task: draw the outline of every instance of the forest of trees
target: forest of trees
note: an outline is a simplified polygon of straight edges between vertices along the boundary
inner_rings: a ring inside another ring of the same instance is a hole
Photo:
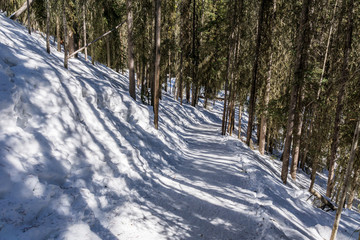
[[[341,207],[345,201],[348,208],[352,207],[354,197],[360,192],[360,152],[357,144],[360,116],[360,27],[360,1],[350,0],[260,0],[254,1],[238,0],[87,0],[2,0],[0,8],[6,11],[9,16],[24,5],[21,13],[11,16],[28,25],[30,30],[42,31],[49,41],[49,35],[54,36],[60,52],[62,42],[66,50],[64,60],[65,68],[69,64],[68,59],[77,49],[87,46],[81,50],[90,55],[93,64],[98,61],[119,72],[129,69],[130,95],[135,99],[135,87],[139,89],[142,103],[154,105],[154,125],[158,129],[158,113],[161,96],[160,88],[173,94],[178,101],[197,106],[199,99],[203,99],[205,109],[211,100],[222,100],[224,105],[222,134],[233,134],[235,127],[235,111],[241,115],[245,108],[249,118],[246,134],[246,144],[253,148],[255,141],[261,154],[281,152],[283,165],[281,179],[286,185],[290,168],[290,177],[296,181],[297,168],[311,172],[311,183],[309,190],[313,189],[317,171],[329,171],[326,195]],[[168,85],[171,78],[175,79],[175,86]],[[108,34],[94,42],[100,35]],[[240,130],[241,120],[237,123]],[[47,51],[51,51],[48,42]]]

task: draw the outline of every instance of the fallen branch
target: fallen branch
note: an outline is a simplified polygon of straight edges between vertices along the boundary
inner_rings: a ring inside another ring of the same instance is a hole
[[[26,10],[28,6],[27,5],[27,1],[25,1],[23,5],[16,11],[12,14],[11,14],[9,18],[13,20],[15,20]],[[29,5],[30,5],[34,2],[33,0],[29,0]]]
[[[74,56],[81,51],[88,47],[92,44],[96,42],[102,38],[106,36],[117,29],[123,24],[127,21],[126,20],[122,22],[121,23],[111,30],[105,33],[97,38],[91,42],[87,44],[81,48],[80,48],[74,52],[70,55],[68,57],[69,59]]]
[[[324,207],[328,207],[330,210],[335,211],[337,210],[337,207],[331,202],[332,201],[315,190],[313,188],[310,192],[311,194],[322,202],[322,205],[319,207],[323,210],[326,208]]]

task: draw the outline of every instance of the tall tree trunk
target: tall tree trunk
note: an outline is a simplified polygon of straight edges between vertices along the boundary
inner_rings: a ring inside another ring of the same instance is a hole
[[[287,125],[284,149],[282,157],[283,162],[282,167],[281,178],[284,184],[287,184],[287,179],[289,164],[290,150],[293,131],[295,113],[299,91],[301,88],[303,83],[305,72],[305,67],[307,60],[307,52],[310,44],[309,29],[309,13],[311,2],[313,0],[303,0],[299,30],[298,31],[296,43],[296,52],[294,68],[294,77],[293,86],[291,92],[291,97],[288,115]]]
[[[160,46],[161,18],[161,0],[156,0],[155,5],[155,68],[154,91],[154,123],[155,129],[158,129],[158,125],[159,105],[159,95],[161,90],[160,85]]]
[[[106,44],[107,60],[107,67],[111,68],[111,58],[110,43],[110,36],[109,34],[106,38]]]
[[[83,4],[83,32],[84,46],[88,45],[87,44],[87,39],[86,24],[86,0],[85,0]],[[84,50],[85,52],[85,61],[89,60],[88,59],[87,54],[87,48],[86,46]]]
[[[349,72],[348,67],[349,63],[349,57],[351,50],[353,27],[352,11],[349,15],[349,22],[346,37],[342,62],[342,67],[341,71],[342,73],[339,80],[340,85],[340,89],[337,96],[337,104],[334,122],[334,126],[332,140],[331,149],[330,154],[328,159],[329,165],[329,171],[327,185],[326,196],[330,198],[335,183],[334,182],[335,159],[339,142],[340,125],[342,112],[344,104],[345,88],[346,84],[349,79]],[[353,0],[350,0],[350,7],[354,6],[353,5]]]
[[[66,12],[66,1],[64,0],[62,0],[62,7],[63,23],[64,45],[64,66],[67,70],[68,66],[68,38],[67,29]]]
[[[242,106],[240,102],[239,104],[239,114],[238,118],[239,116],[238,123],[238,139],[242,138],[241,137],[241,124],[242,110]]]
[[[274,0],[273,5],[273,7],[271,15],[267,21],[269,22],[269,31],[267,31],[268,35],[267,37],[268,41],[267,47],[271,52],[268,61],[268,67],[267,65],[268,71],[267,76],[265,84],[264,94],[264,98],[263,106],[264,110],[262,114],[261,115],[260,126],[258,130],[259,132],[259,152],[263,155],[265,151],[265,141],[267,128],[268,114],[268,107],[270,99],[271,82],[272,66],[272,62],[273,54],[272,41],[273,23],[275,19],[276,7],[276,0]]]
[[[350,192],[347,203],[347,208],[350,209],[352,208],[353,202],[354,199],[357,192],[359,188],[359,176],[360,172],[359,169],[356,169],[354,173],[354,176],[351,182],[351,187]]]
[[[263,21],[264,15],[265,10],[266,0],[262,0],[261,3],[259,10],[258,18],[257,33],[256,41],[255,54],[253,65],[252,74],[252,79],[250,96],[248,124],[247,131],[246,143],[249,147],[251,142],[253,123],[255,115],[256,97],[257,85],[258,71],[259,63],[260,49],[262,38]]]
[[[31,34],[31,29],[30,14],[30,5],[29,0],[27,0],[27,12],[28,26],[28,33]]]
[[[180,57],[179,76],[178,87],[178,91],[177,95],[179,99],[180,97],[180,103],[182,106],[183,96],[183,53],[181,50]]]
[[[129,92],[131,97],[135,100],[136,100],[135,83],[134,61],[133,44],[133,15],[132,4],[132,0],[127,0],[127,15],[128,43],[128,58],[129,78]]]
[[[331,235],[330,240],[335,240],[338,229],[339,224],[343,207],[346,198],[347,190],[348,192],[349,182],[351,177],[351,173],[353,168],[353,165],[357,148],[359,135],[360,131],[360,119],[359,119],[356,125],[351,148],[349,161],[347,167],[345,175],[345,178],[340,198],[340,202],[337,209],[333,226]],[[353,0],[351,0],[352,3],[350,8],[352,13]]]
[[[296,180],[296,175],[299,158],[300,152],[301,135],[302,133],[303,116],[304,108],[302,103],[304,98],[304,92],[300,90],[297,109],[295,115],[295,129],[293,140],[293,156],[291,164],[290,172],[292,179]]]
[[[46,22],[46,45],[47,53],[51,54],[50,53],[50,5],[49,1],[51,0],[46,0],[46,17],[47,15]]]
[[[58,14],[56,14],[56,27],[57,43],[57,51],[60,52],[61,52],[61,33],[60,26],[61,28],[60,23],[60,18]]]
[[[260,128],[257,130],[260,131],[259,144],[259,151],[261,155],[264,155],[265,147],[265,140],[267,128],[267,124],[268,108],[270,97],[271,77],[272,53],[269,60],[268,73],[268,74],[264,91],[264,111],[261,117],[261,121]]]

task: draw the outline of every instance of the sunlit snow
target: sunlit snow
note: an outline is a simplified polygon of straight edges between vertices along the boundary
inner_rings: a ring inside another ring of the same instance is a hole
[[[89,62],[85,62],[83,57],[69,60],[69,71],[63,68],[63,55],[52,46],[50,55],[46,53],[45,42],[42,36],[36,33],[29,35],[24,27],[0,14],[0,236],[1,240],[20,239],[198,239],[328,239],[336,212],[326,212],[313,206],[307,191],[309,184],[308,176],[299,172],[298,183],[291,181],[285,187],[280,179],[281,162],[269,156],[262,157],[235,137],[220,135],[221,123],[221,103],[219,102],[209,110],[175,102],[170,94],[163,92],[160,108],[160,131],[154,130],[152,107],[133,100],[128,93],[128,80],[126,75],[122,75],[99,64],[93,65]],[[360,215],[354,211],[346,210],[342,217],[337,239],[358,239],[359,232],[353,232],[360,227]],[[246,125],[246,113],[242,122]]]

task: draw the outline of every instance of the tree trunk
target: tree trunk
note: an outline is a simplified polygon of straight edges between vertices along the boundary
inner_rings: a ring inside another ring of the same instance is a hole
[[[127,5],[127,15],[128,35],[128,58],[129,78],[129,92],[131,97],[135,100],[136,100],[135,83],[134,61],[133,44],[133,15],[132,4],[132,0],[128,0],[126,1]]]
[[[68,48],[67,50],[68,44],[67,26],[66,15],[66,1],[64,0],[62,0],[62,6],[63,24],[64,44],[64,66],[67,70],[68,66]]]
[[[309,29],[309,13],[311,2],[313,0],[303,0],[300,24],[297,36],[296,45],[296,52],[294,68],[294,79],[293,86],[291,92],[291,97],[289,109],[284,149],[282,158],[283,162],[282,167],[281,178],[284,184],[287,184],[287,179],[289,163],[290,152],[291,142],[293,131],[295,113],[299,91],[302,86],[304,78],[307,59],[307,52],[310,44]]]
[[[86,0],[85,0],[83,6],[83,30],[84,46],[88,45],[87,44],[87,37],[86,33],[87,35],[86,28]],[[88,59],[87,54],[87,47],[85,47],[85,61],[89,60]]]
[[[168,74],[169,82],[170,94],[171,92],[171,85],[172,87],[171,78],[171,53],[169,48],[168,59]],[[168,81],[166,81],[165,90],[167,92]]]
[[[344,104],[343,102],[345,94],[345,88],[346,84],[349,79],[349,72],[348,67],[349,57],[351,50],[352,39],[353,25],[353,20],[349,18],[348,31],[346,37],[342,62],[342,70],[341,68],[342,73],[340,79],[338,80],[340,84],[340,89],[338,93],[337,100],[337,104],[334,122],[334,126],[332,139],[331,150],[328,161],[329,163],[329,171],[327,185],[326,196],[330,198],[335,183],[334,182],[335,159],[339,142],[340,125],[342,112]],[[348,15],[352,16],[352,12]]]
[[[357,170],[355,170],[354,176],[351,183],[351,187],[350,192],[347,203],[347,208],[350,209],[352,208],[353,202],[354,199],[357,192],[359,188],[359,176],[360,172],[358,168]]]
[[[155,67],[154,72],[155,70],[154,89],[154,123],[155,129],[158,129],[158,125],[159,105],[159,96],[161,89],[159,85],[160,81],[160,44],[161,38],[160,40],[161,24],[161,0],[156,0],[155,5]]]
[[[359,119],[356,125],[351,148],[349,161],[347,167],[345,175],[345,178],[340,198],[340,202],[336,213],[331,235],[330,240],[335,240],[340,220],[343,207],[348,189],[350,179],[354,161],[357,148],[359,135],[360,131],[360,119]],[[353,0],[352,0],[350,4],[350,10],[352,14],[352,12]]]
[[[181,50],[180,57],[180,62],[179,73],[178,90],[177,97],[180,98],[180,103],[182,106],[183,96],[183,75],[182,77],[183,73],[183,54]]]
[[[253,123],[255,115],[256,97],[257,86],[257,82],[260,52],[260,48],[262,39],[262,35],[263,25],[264,13],[269,9],[264,9],[269,5],[266,0],[262,0],[260,5],[258,18],[257,33],[256,41],[255,54],[253,65],[252,74],[252,81],[250,95],[249,110],[249,114],[247,132],[246,144],[250,147],[250,143],[252,134]]]
[[[107,36],[105,42],[106,40],[106,44],[107,58],[107,67],[111,68],[111,58],[110,43],[110,35]]]
[[[61,33],[60,26],[61,28],[60,23],[60,18],[58,14],[56,14],[56,27],[57,43],[57,51],[60,52],[61,52]]]
[[[27,0],[17,11],[12,14],[11,13],[10,19],[15,20],[25,11],[27,10],[29,5],[30,5],[30,7],[33,2],[33,0]],[[6,0],[5,2],[7,2]]]
[[[28,33],[31,34],[31,29],[30,14],[30,5],[29,0],[27,0],[27,12],[28,26]]]
[[[264,155],[265,145],[265,140],[267,128],[267,124],[268,108],[270,97],[271,77],[272,53],[269,60],[268,73],[268,75],[266,81],[266,85],[264,91],[264,111],[261,117],[261,121],[260,128],[257,130],[260,131],[259,142],[259,151],[261,155]]]
[[[302,132],[303,116],[304,109],[302,105],[303,99],[304,99],[304,95],[303,90],[302,92],[300,88],[299,100],[298,101],[298,105],[295,116],[295,130],[293,140],[293,156],[291,165],[290,172],[292,179],[296,180],[296,175],[298,162],[299,160],[300,150],[301,136]]]
[[[239,107],[239,114],[238,118],[239,116],[238,123],[238,139],[242,138],[241,137],[241,124],[242,110],[242,106],[240,102]]]
[[[46,17],[47,15],[46,22],[46,45],[47,53],[51,54],[50,53],[50,5],[49,1],[51,0],[46,0]]]

